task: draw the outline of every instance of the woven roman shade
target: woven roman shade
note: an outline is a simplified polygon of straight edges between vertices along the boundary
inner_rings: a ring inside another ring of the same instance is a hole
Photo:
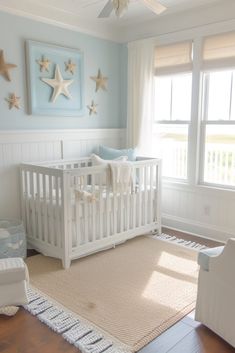
[[[161,46],[157,46],[155,49],[155,75],[159,76],[160,75],[168,75],[192,71],[192,41],[187,41],[174,44]]]
[[[225,68],[230,68],[235,67],[235,32],[226,33],[207,37],[204,39],[203,50],[203,61],[202,66],[203,70],[209,70]]]

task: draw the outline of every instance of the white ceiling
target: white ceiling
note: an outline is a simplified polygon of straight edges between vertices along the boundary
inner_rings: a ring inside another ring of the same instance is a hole
[[[113,13],[109,19],[98,19],[97,17],[107,2],[109,0],[0,0],[0,10],[9,12],[18,15],[49,23],[94,35],[98,37],[106,38],[120,42],[127,42],[132,40],[161,34],[166,32],[180,30],[187,28],[208,24],[212,24],[217,22],[234,19],[235,17],[235,0],[160,0],[161,3],[167,7],[166,11],[158,16],[153,13],[144,6],[141,0],[130,0],[129,8],[121,19],[117,19]]]
[[[61,11],[66,13],[75,14],[79,17],[89,20],[96,19],[108,0],[37,0],[30,0],[31,2],[36,4],[39,3],[50,9],[57,10]],[[121,19],[117,19],[114,12],[109,19],[99,19],[99,22],[103,22],[114,25],[116,27],[126,26],[130,26],[139,22],[147,21],[156,18],[156,15],[144,6],[144,4],[139,0],[130,0],[128,11],[126,11]],[[161,4],[165,5],[167,7],[167,11],[166,11],[159,16],[166,16],[173,13],[183,11],[190,9],[196,8],[220,2],[222,0],[160,0]]]

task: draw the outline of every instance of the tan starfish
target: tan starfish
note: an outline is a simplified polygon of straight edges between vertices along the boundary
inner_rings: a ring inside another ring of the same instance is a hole
[[[76,68],[76,64],[71,62],[73,61],[70,59],[69,58],[68,62],[65,62],[65,67],[66,65],[65,71],[68,71],[72,74],[74,74]]]
[[[9,98],[4,99],[8,102],[9,106],[9,109],[12,109],[14,107],[18,109],[20,109],[20,97],[17,97],[15,94],[16,93],[10,94]]]
[[[58,97],[62,94],[69,99],[71,99],[72,98],[70,93],[68,89],[68,86],[72,84],[74,80],[64,80],[61,74],[60,69],[58,64],[57,63],[55,71],[54,78],[51,79],[47,78],[41,78],[41,80],[53,88],[53,93],[50,100],[51,102],[55,102]]]
[[[4,77],[5,77],[6,80],[11,81],[10,74],[9,75],[9,70],[17,67],[17,65],[6,63],[4,58],[4,54],[3,50],[0,50],[0,74]]]
[[[91,105],[87,105],[88,111],[89,109],[89,115],[96,114],[97,114],[97,106],[99,105],[95,104],[94,100],[92,100]]]
[[[103,76],[100,69],[98,71],[98,75],[95,77],[93,76],[90,78],[96,82],[96,93],[101,87],[101,89],[106,90],[107,90],[107,86],[106,88],[108,78]]]
[[[46,59],[43,55],[41,60],[36,60],[36,61],[39,65],[40,66],[40,70],[41,72],[45,71],[49,72],[49,67],[51,63],[52,62],[48,59]]]

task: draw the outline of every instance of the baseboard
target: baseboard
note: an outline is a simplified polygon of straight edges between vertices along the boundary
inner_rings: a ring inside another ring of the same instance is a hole
[[[166,227],[183,232],[189,233],[189,234],[201,237],[208,239],[215,240],[222,242],[226,242],[230,238],[235,236],[235,230],[225,229],[221,229],[220,227],[214,226],[210,224],[197,222],[195,221],[179,217],[168,215],[170,214],[162,214],[162,227]]]

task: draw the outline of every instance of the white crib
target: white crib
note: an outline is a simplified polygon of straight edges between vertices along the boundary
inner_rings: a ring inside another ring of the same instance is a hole
[[[161,161],[157,159],[138,158],[133,164],[133,184],[129,191],[114,193],[107,183],[110,171],[108,166],[92,166],[91,158],[82,158],[78,160],[66,161],[64,160],[33,164],[20,164],[21,204],[22,216],[26,230],[28,243],[30,247],[35,249],[45,255],[61,259],[64,268],[69,268],[72,260],[116,245],[136,236],[151,232],[161,232]],[[90,192],[96,199],[92,202],[75,197],[75,189]]]

